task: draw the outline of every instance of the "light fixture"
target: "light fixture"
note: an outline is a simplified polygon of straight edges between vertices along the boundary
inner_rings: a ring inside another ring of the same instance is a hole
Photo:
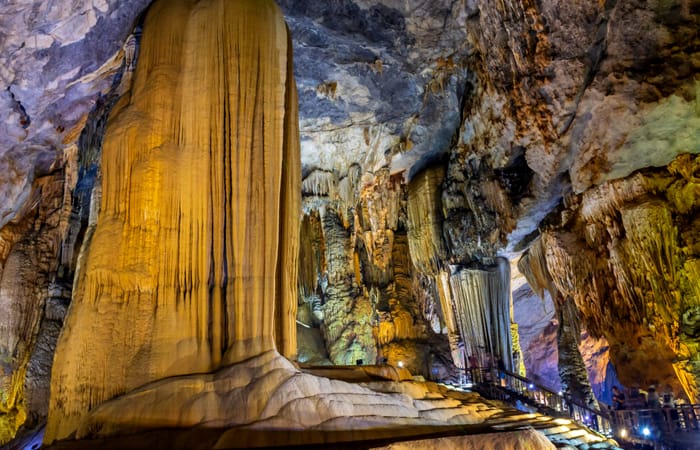
[[[403,363],[402,361],[399,361],[398,360],[397,365],[399,368],[403,368]]]
[[[646,437],[648,437],[650,434],[650,429],[648,427],[644,427],[642,430],[642,434]]]
[[[623,429],[620,429],[620,435],[623,439],[624,438],[627,436],[627,430],[625,428],[621,428]]]

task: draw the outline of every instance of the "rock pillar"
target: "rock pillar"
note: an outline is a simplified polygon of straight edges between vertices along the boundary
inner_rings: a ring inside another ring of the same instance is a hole
[[[280,12],[272,0],[168,0],[154,3],[145,22],[141,53],[131,92],[114,107],[104,139],[100,211],[80,259],[73,300],[56,352],[46,442],[69,437],[88,411],[107,400],[155,380],[183,374],[208,372],[276,348],[288,355],[295,351],[296,266],[300,192],[297,105],[287,28]]]

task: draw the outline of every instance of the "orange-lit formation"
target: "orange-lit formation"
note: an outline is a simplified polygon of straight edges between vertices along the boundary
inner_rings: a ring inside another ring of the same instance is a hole
[[[57,351],[46,441],[61,439],[73,432],[86,412],[104,401],[155,380],[177,375],[208,372],[276,348],[290,356],[295,352],[296,262],[300,178],[295,84],[291,75],[291,50],[284,20],[273,1],[158,2],[152,6],[146,21],[142,49],[131,92],[122,98],[111,114],[104,142],[100,211],[81,262],[72,305]]]
[[[309,0],[30,0],[0,4],[0,444],[33,449],[43,443],[55,450],[96,447],[193,449],[344,444],[380,448],[618,448],[618,441],[686,449],[700,443],[700,243],[700,8],[685,0],[644,0],[581,2],[501,0],[347,0],[328,2]]]

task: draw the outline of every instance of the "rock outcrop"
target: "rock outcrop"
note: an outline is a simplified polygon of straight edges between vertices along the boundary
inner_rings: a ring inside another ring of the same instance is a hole
[[[698,196],[695,172],[698,165],[698,156],[682,155],[666,168],[639,172],[626,179],[607,182],[580,195],[568,198],[568,206],[546,230],[535,245],[540,247],[546,261],[550,287],[575,303],[578,317],[593,336],[604,336],[610,344],[610,355],[623,384],[640,386],[657,385],[670,386],[676,394],[697,402],[697,341],[691,323],[698,301],[697,262],[698,258],[696,220]],[[542,281],[532,280],[533,284],[543,288]],[[640,354],[632,349],[645,349]],[[647,370],[651,361],[654,370]]]

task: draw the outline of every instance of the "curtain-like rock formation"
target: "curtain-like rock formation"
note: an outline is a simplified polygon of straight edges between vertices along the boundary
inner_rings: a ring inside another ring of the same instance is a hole
[[[114,108],[106,134],[102,159],[102,199],[96,227],[91,232],[81,260],[73,301],[59,342],[54,365],[47,442],[66,437],[76,429],[85,413],[105,401],[153,380],[181,374],[207,372],[275,348],[289,355],[295,351],[296,247],[298,240],[299,162],[295,89],[291,71],[291,50],[284,21],[273,2],[212,0],[203,2],[181,1],[155,3],[146,18],[142,50],[132,89]]]
[[[510,284],[509,263],[500,257],[492,266],[480,268],[462,268],[450,276],[450,286],[454,296],[455,313],[467,356],[476,358],[481,367],[495,366],[499,358],[507,369],[512,371],[514,367],[511,331]]]

